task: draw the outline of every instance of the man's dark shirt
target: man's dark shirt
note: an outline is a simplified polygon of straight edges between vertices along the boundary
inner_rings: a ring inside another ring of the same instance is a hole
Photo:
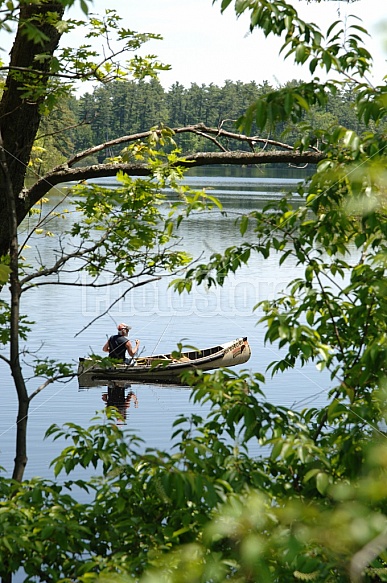
[[[126,352],[126,344],[129,340],[127,337],[119,335],[114,335],[109,338],[109,358],[120,359],[125,362]]]

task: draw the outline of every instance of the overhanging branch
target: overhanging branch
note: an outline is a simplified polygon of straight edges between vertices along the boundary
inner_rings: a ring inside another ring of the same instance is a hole
[[[226,149],[219,143],[219,139],[223,138],[247,144],[252,151],[257,144],[262,144],[266,149],[268,145],[274,148],[295,152],[293,146],[281,141],[259,136],[250,136],[225,130],[220,126],[216,128],[206,126],[205,124],[200,123],[182,127],[174,128],[170,130],[173,135],[177,135],[187,133],[194,133],[215,143],[222,152]],[[68,160],[66,164],[59,166],[53,170],[65,169],[73,166],[88,157],[109,148],[132,142],[144,140],[148,139],[151,135],[156,134],[160,136],[166,128],[157,127],[147,131],[118,137],[87,149],[78,153]],[[318,149],[312,148],[317,153]]]
[[[173,165],[187,168],[193,168],[202,166],[223,165],[230,165],[249,166],[273,163],[278,164],[282,163],[289,164],[316,164],[324,159],[324,153],[312,151],[308,152],[267,150],[259,152],[245,152],[241,151],[227,152],[204,152],[185,156]],[[59,184],[106,177],[114,177],[120,170],[130,176],[151,176],[151,169],[145,164],[109,163],[73,168],[60,168],[49,173],[44,177],[36,182],[25,194],[26,205],[30,208],[40,200],[52,188]]]

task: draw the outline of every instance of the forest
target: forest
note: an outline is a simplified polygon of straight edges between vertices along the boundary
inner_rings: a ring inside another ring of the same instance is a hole
[[[118,81],[95,88],[93,92],[78,97],[74,96],[62,100],[47,118],[43,118],[35,144],[35,160],[41,173],[56,164],[60,164],[75,152],[81,151],[124,135],[134,135],[154,127],[178,128],[201,123],[208,127],[225,129],[231,132],[236,132],[237,123],[249,106],[261,97],[277,89],[265,81],[260,84],[253,82],[247,83],[226,81],[223,86],[191,84],[188,89],[176,81],[166,92],[157,79],[137,81]],[[252,135],[259,133],[260,137],[294,144],[301,135],[303,126],[308,124],[312,130],[316,128],[330,130],[342,125],[360,133],[366,126],[356,116],[354,95],[349,84],[331,95],[325,106],[315,105],[296,123],[288,120],[275,123],[272,128],[262,134],[253,123]],[[175,136],[176,144],[182,152],[217,151],[219,146],[193,132]],[[117,146],[101,151],[79,163],[85,164],[102,163],[106,158],[117,156],[122,148]],[[250,150],[250,145],[241,143],[236,146],[240,149]],[[295,79],[284,87],[296,87],[298,83]]]

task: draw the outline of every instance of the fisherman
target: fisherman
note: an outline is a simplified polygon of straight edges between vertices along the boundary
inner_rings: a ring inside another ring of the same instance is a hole
[[[135,348],[133,348],[132,344],[127,335],[131,327],[124,323],[120,323],[117,327],[118,333],[110,337],[104,345],[102,350],[105,352],[109,352],[109,357],[120,360],[124,362],[126,361],[126,350],[132,359],[138,351],[140,342],[137,338],[135,341]]]

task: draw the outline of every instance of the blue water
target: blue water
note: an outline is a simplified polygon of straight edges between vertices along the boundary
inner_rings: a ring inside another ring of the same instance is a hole
[[[148,354],[173,350],[178,342],[204,347],[242,336],[248,337],[252,350],[251,361],[237,368],[264,373],[268,364],[279,356],[277,347],[264,344],[264,328],[256,323],[261,315],[252,309],[260,300],[275,298],[300,271],[298,266],[291,264],[278,268],[276,257],[265,260],[254,256],[249,265],[227,280],[223,288],[195,288],[192,294],[176,295],[169,286],[169,278],[133,290],[105,316],[88,325],[109,307],[117,292],[114,288],[99,289],[51,285],[28,291],[23,297],[22,312],[35,322],[24,348],[28,351],[70,362],[77,363],[79,357],[91,352],[102,354],[102,346],[121,320],[132,325],[131,338],[141,338],[141,350]],[[204,187],[219,196],[227,209],[228,217],[222,217],[219,212],[194,215],[181,230],[182,244],[195,257],[221,250],[240,241],[238,230],[234,226],[235,218],[242,208],[258,208],[265,200],[296,189],[299,178],[284,179],[261,177],[215,177],[190,177],[191,184],[196,188]],[[77,380],[48,386],[32,400],[28,424],[28,462],[25,477],[39,476],[53,477],[48,464],[66,444],[62,441],[44,440],[45,431],[51,423],[63,424],[69,420],[86,427],[95,413],[105,407],[104,395],[106,387],[79,390]],[[172,423],[179,414],[198,410],[190,399],[190,391],[184,388],[143,385],[133,385],[132,389],[137,399],[127,410],[126,427],[144,439],[145,446],[169,449]],[[313,402],[317,405],[325,400],[328,387],[327,378],[310,366],[303,369],[296,369],[273,379],[269,375],[264,389],[268,400],[281,405],[303,407]],[[15,444],[15,424],[17,409],[15,390],[6,365],[0,360],[0,384],[3,400],[0,416],[0,463],[8,476],[12,472]],[[33,263],[41,257],[46,261],[52,257],[57,244],[56,239],[39,237],[37,250],[32,243],[25,256]],[[32,378],[27,382],[30,394],[43,381]],[[53,192],[50,203],[59,200],[60,192]],[[25,376],[30,376],[26,354]],[[111,184],[112,180],[105,179],[105,185]],[[1,349],[1,354],[7,356],[6,350]]]

